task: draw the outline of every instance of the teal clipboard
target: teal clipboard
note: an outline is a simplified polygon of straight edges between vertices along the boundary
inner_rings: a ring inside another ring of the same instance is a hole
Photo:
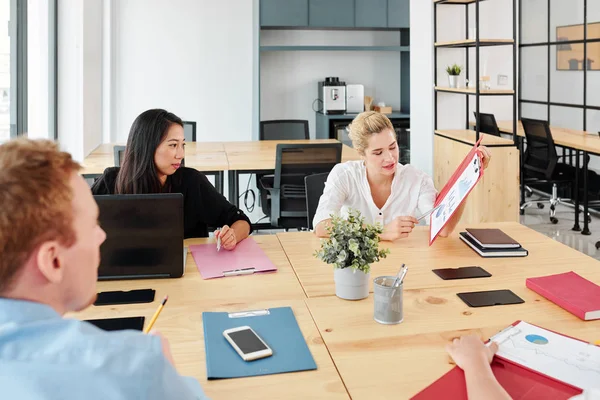
[[[287,307],[281,307],[264,310],[255,310],[232,313],[222,312],[203,312],[203,322],[207,372],[207,380],[265,375],[318,369],[307,345],[291,308]],[[265,342],[273,350],[273,356],[253,361],[244,361],[227,341],[223,335],[223,331],[240,326],[250,326]]]

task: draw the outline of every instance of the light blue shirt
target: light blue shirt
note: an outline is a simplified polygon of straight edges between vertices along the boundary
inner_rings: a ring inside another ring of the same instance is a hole
[[[207,400],[199,383],[193,378],[180,376],[163,354],[160,338],[135,331],[106,332],[86,322],[63,318],[49,306],[32,302],[0,298],[0,399],[36,400],[41,399],[83,400],[160,400],[166,399],[189,400]]]

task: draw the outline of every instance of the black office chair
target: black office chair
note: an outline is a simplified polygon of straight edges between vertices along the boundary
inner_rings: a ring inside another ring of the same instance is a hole
[[[527,143],[523,161],[523,172],[525,179],[525,183],[533,187],[541,187],[546,189],[551,186],[551,197],[545,201],[540,199],[525,202],[520,208],[522,212],[526,208],[535,203],[539,208],[543,208],[544,203],[550,203],[550,221],[555,225],[559,220],[555,217],[555,209],[557,204],[568,204],[569,200],[558,197],[558,186],[565,187],[572,193],[572,183],[575,179],[577,173],[575,168],[567,164],[559,162],[559,158],[551,132],[550,127],[547,121],[521,118]]]
[[[480,132],[481,132],[501,137],[501,134],[497,123],[494,114],[484,113],[480,113]],[[473,113],[475,117],[475,122],[477,119],[477,112],[474,111]]]
[[[341,162],[342,143],[324,143],[320,144],[277,144],[275,173],[271,176],[265,176],[259,181],[261,190],[261,201],[263,212],[271,218],[272,227],[289,229],[294,228],[299,229],[307,227],[307,215],[306,192],[304,180],[306,176],[321,173],[329,173],[334,166]]]
[[[123,163],[126,149],[126,146],[120,145],[115,145],[113,149],[114,151],[114,163],[116,167],[121,167]],[[181,161],[181,166],[185,166],[185,161],[183,158]]]
[[[115,145],[114,148],[114,165],[118,167],[122,166],[122,165],[124,158],[126,147],[126,146],[119,145]]]
[[[259,140],[296,140],[309,139],[309,129],[307,120],[272,120],[268,121],[260,121],[260,133]]]
[[[184,135],[186,143],[187,142],[195,142],[196,140],[196,122],[192,121],[183,121]]]
[[[304,179],[306,194],[307,223],[308,230],[313,230],[313,220],[317,210],[320,198],[323,193],[325,185],[329,172],[306,176]]]

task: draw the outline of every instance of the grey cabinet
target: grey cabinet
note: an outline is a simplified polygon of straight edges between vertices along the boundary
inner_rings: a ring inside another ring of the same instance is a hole
[[[309,26],[314,27],[326,27],[351,28],[355,26],[355,17],[354,0],[309,0]]]
[[[355,26],[362,28],[386,28],[388,24],[387,12],[388,0],[355,0]]]
[[[260,0],[260,27],[304,27],[308,26],[308,0]]]
[[[409,9],[410,0],[388,0],[388,15],[387,13],[388,21],[388,28],[409,28],[410,22],[410,7]]]

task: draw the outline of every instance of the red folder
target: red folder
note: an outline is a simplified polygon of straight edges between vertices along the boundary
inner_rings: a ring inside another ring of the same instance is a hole
[[[483,139],[483,135],[473,147],[455,171],[446,184],[439,193],[436,198],[434,205],[435,208],[440,204],[465,170],[469,165],[474,155],[477,153],[479,145]],[[469,194],[479,181],[483,175],[483,167],[481,167],[479,171],[479,177],[473,186],[466,194],[463,201],[467,200]],[[441,232],[448,222],[462,203],[462,202],[456,205],[456,206],[440,230]],[[434,237],[430,239],[429,246],[433,243],[440,233],[438,232]],[[479,156],[479,162],[481,166],[481,156]],[[431,220],[432,216],[430,216],[430,230],[431,228]]]
[[[571,272],[541,277],[526,279],[526,286],[532,290],[583,320],[600,319],[600,286],[590,281],[571,271]]]
[[[546,400],[555,399],[559,400],[568,399],[582,393],[582,389],[575,387],[496,355],[491,365],[493,373],[500,384],[514,400],[537,400],[542,399]],[[461,400],[468,400],[464,373],[459,367],[455,367],[411,399],[416,400],[436,400],[440,399]],[[512,326],[517,325],[520,321],[516,321]]]

